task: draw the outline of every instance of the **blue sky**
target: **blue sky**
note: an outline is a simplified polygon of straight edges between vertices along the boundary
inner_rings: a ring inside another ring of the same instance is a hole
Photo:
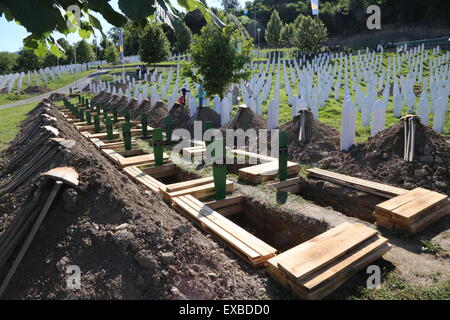
[[[27,33],[26,29],[18,25],[14,22],[8,22],[4,17],[0,17],[0,51],[4,51],[15,52],[20,50],[23,45],[22,39],[26,37],[29,33]],[[111,25],[106,22],[101,16],[97,15],[95,16],[100,19],[105,33],[111,28]],[[71,43],[78,41],[81,39],[77,34],[69,34],[66,39]],[[207,0],[208,5],[214,7],[221,7],[221,0]],[[117,11],[118,9],[118,0],[111,0],[110,3]],[[55,33],[55,38],[65,37],[61,34]],[[239,0],[242,7],[247,0]],[[97,32],[97,38],[100,38],[100,34],[101,33]]]

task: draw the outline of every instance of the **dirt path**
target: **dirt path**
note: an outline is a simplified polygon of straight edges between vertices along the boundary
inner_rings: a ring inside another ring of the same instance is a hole
[[[55,90],[49,92],[44,94],[38,95],[34,97],[17,101],[9,104],[0,105],[0,109],[4,109],[6,108],[18,106],[35,102],[37,103],[44,99],[49,97],[52,93],[58,93],[65,94],[70,92],[71,87],[75,86],[76,82],[74,82]],[[95,72],[85,77],[78,80],[78,87],[83,88],[89,84],[91,80],[95,77],[103,74],[108,71],[98,71],[100,72]]]

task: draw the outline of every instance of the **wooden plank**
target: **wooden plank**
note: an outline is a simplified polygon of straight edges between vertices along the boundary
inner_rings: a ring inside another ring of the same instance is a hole
[[[142,170],[145,173],[156,178],[159,178],[169,176],[177,174],[176,173],[177,166],[174,164],[165,164],[165,165],[146,168]]]
[[[428,215],[422,219],[419,220],[409,225],[409,229],[412,233],[416,233],[421,231],[425,228],[441,218],[448,214],[450,214],[450,205],[448,205],[436,211],[432,214]]]
[[[241,204],[242,201],[244,201],[245,197],[241,195],[237,195],[232,197],[221,200],[217,200],[209,202],[206,202],[205,205],[206,205],[212,209],[215,210],[219,209],[238,204]]]
[[[138,167],[130,166],[132,167],[127,167],[123,169],[124,173],[126,174],[135,181],[142,184],[146,187],[153,191],[158,193],[160,188],[163,184],[161,183],[157,180],[147,175],[137,168]]]
[[[376,205],[376,209],[382,210],[390,213],[393,210],[405,204],[419,196],[420,196],[424,195],[432,191],[422,188],[417,188],[395,197],[391,199]]]
[[[284,181],[276,183],[269,184],[268,187],[272,187],[277,189],[281,189],[298,185],[300,182],[300,177],[296,177],[294,178],[288,179]]]
[[[340,184],[367,192],[382,196],[388,198],[406,193],[408,190],[396,187],[370,181],[341,174],[317,168],[307,169],[308,174],[314,177]]]
[[[172,200],[178,207],[183,212],[189,215],[203,225],[204,225],[217,236],[231,246],[246,256],[249,261],[257,258],[261,255],[251,248],[245,243],[240,240],[233,235],[229,233],[224,230],[219,226],[209,219],[202,213],[192,207],[191,207],[190,203],[185,202],[186,197],[179,197]]]
[[[415,216],[420,214],[420,213],[441,203],[447,203],[447,196],[436,192],[430,192],[416,198],[411,201],[392,210],[392,214],[398,215],[398,217],[402,219],[409,220]]]
[[[171,198],[178,197],[186,195],[190,195],[196,198],[205,198],[213,194],[214,188],[214,183],[210,183],[206,184],[194,187],[173,192],[169,193],[166,192],[166,186],[160,188],[160,191],[165,192],[167,197]],[[226,184],[226,188],[227,192],[233,192],[234,190],[234,182],[227,179]]]
[[[307,278],[303,280],[302,285],[309,290],[313,290],[321,286],[324,286],[328,282],[333,280],[333,278],[341,277],[353,265],[363,259],[368,255],[382,247],[388,246],[388,241],[385,237],[375,236],[365,242],[362,246],[357,248],[334,262],[325,269],[313,274]],[[389,250],[389,247],[385,249]]]
[[[240,204],[235,204],[224,208],[216,209],[216,211],[222,215],[222,216],[227,217],[240,213],[242,213],[244,210],[242,205]]]
[[[267,244],[236,224],[221,215],[191,196],[186,196],[184,199],[186,203],[189,203],[193,208],[197,210],[206,217],[224,230],[232,235],[263,256],[269,256],[274,254],[278,251]]]
[[[151,162],[154,162],[155,158],[154,159],[154,154],[145,154],[143,155],[126,158],[122,157],[119,161],[119,165],[122,167],[130,166],[132,165],[134,166]],[[163,158],[163,160],[168,160],[169,156],[168,155],[164,153]]]
[[[185,189],[203,185],[208,184],[214,181],[213,177],[206,177],[208,178],[203,178],[195,179],[187,181],[166,185],[166,191],[170,193],[173,192]]]
[[[298,282],[303,278],[308,276],[319,269],[328,265],[333,261],[344,255],[363,242],[377,234],[377,231],[367,227],[361,224],[355,223],[345,230],[339,233],[332,238],[321,241],[317,243],[312,247],[304,249],[299,249],[289,253],[290,259],[285,259],[279,263],[279,267],[287,273],[289,277]]]

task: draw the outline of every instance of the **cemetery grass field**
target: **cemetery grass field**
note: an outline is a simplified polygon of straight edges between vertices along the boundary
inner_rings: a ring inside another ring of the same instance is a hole
[[[32,103],[14,107],[12,107],[0,110],[0,118],[2,122],[2,125],[0,129],[0,151],[2,151],[7,145],[16,135],[19,129],[20,123],[26,118],[26,114],[30,111],[35,107],[37,103]]]
[[[8,104],[13,102],[22,100],[34,97],[37,94],[19,94],[21,95],[16,94],[16,88],[14,88],[12,93],[8,94],[0,94],[0,105]],[[76,81],[76,78],[74,74],[68,73],[70,74],[64,74],[61,78],[54,81],[50,80],[47,87],[52,91],[58,89]],[[94,70],[89,70],[78,73],[78,79],[82,78],[92,73]],[[32,86],[36,85],[35,81],[34,76],[32,76],[30,85]],[[26,79],[24,79],[22,90],[26,88]],[[45,84],[41,76],[39,75],[41,83],[40,84],[41,86]]]

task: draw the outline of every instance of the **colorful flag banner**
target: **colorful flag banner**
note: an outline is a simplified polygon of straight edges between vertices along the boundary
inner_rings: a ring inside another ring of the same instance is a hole
[[[319,0],[311,0],[311,4],[312,12],[313,15],[318,15],[319,13]]]
[[[123,61],[124,59],[124,46],[123,31],[124,30],[120,29],[119,36],[119,48],[120,60]]]

